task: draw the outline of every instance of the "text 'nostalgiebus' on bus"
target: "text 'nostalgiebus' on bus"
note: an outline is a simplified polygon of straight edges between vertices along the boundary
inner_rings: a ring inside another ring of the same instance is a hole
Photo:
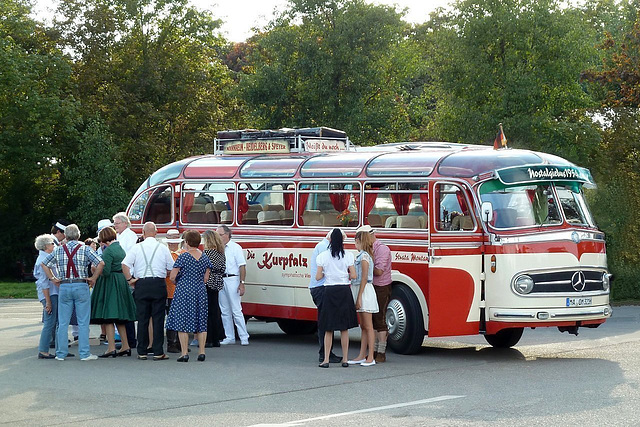
[[[450,143],[398,143],[367,147],[354,147],[343,132],[325,128],[291,130],[221,132],[215,142],[214,154],[192,157],[169,164],[152,174],[137,191],[127,209],[134,230],[140,233],[143,222],[155,221],[161,234],[170,228],[206,230],[225,223],[233,229],[233,239],[243,247],[247,261],[246,292],[241,301],[245,315],[276,321],[286,333],[312,333],[315,329],[316,310],[309,292],[309,259],[315,245],[335,226],[347,230],[347,248],[354,249],[353,239],[357,226],[370,224],[378,238],[391,248],[393,291],[386,317],[390,329],[389,344],[397,353],[417,352],[426,336],[435,337],[482,334],[492,346],[509,347],[518,343],[524,328],[550,326],[576,334],[579,327],[597,327],[611,315],[604,235],[597,228],[585,202],[582,188],[594,185],[590,172],[556,156],[532,151]]]

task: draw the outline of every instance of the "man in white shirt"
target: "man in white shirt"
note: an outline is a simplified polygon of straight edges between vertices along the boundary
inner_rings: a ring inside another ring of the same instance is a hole
[[[168,358],[163,351],[164,339],[164,328],[165,308],[167,293],[165,278],[172,269],[174,262],[169,249],[155,238],[157,232],[156,225],[152,222],[146,222],[143,228],[144,241],[128,251],[122,263],[124,277],[130,285],[135,285],[134,296],[136,304],[138,327],[137,345],[138,359],[147,360],[149,340],[148,326],[150,317],[153,323],[153,348],[154,360],[164,360]]]
[[[129,219],[125,212],[119,212],[113,216],[113,224],[109,224],[115,228],[117,235],[117,240],[123,250],[127,253],[137,244],[138,237],[134,231],[130,227],[131,224]],[[137,347],[137,343],[135,327],[135,322],[126,322],[125,327],[126,325],[127,336],[129,345],[133,347]]]
[[[226,338],[219,344],[224,345],[235,344],[234,322],[239,334],[241,345],[248,345],[249,334],[248,334],[241,305],[241,297],[245,291],[246,262],[242,248],[236,243],[231,240],[231,229],[225,225],[220,225],[216,231],[220,236],[225,247],[226,268],[224,276],[224,287],[219,294],[219,301],[222,317],[222,321]]]
[[[131,224],[129,219],[125,212],[119,212],[113,216],[113,225],[117,233],[117,240],[124,251],[127,253],[134,247],[137,242],[138,237],[134,231],[130,229]]]

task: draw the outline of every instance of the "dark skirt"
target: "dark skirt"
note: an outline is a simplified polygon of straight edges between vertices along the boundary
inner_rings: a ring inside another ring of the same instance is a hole
[[[318,316],[318,329],[326,331],[342,331],[359,326],[353,298],[349,285],[336,285],[334,286],[325,286],[323,300]]]

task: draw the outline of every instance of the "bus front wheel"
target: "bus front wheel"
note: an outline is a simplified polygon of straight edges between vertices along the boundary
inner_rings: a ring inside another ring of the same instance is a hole
[[[388,343],[391,349],[400,354],[412,354],[418,352],[422,345],[425,333],[420,305],[416,297],[408,287],[401,285],[397,285],[393,287],[390,301],[386,313],[386,320],[389,330]]]
[[[492,346],[496,348],[509,348],[515,346],[519,341],[522,336],[523,332],[523,328],[507,328],[499,331],[495,334],[485,335],[485,340]]]
[[[289,335],[301,335],[310,334],[314,333],[317,329],[317,323],[313,321],[308,321],[289,319],[280,319],[276,321],[278,325],[282,331]]]

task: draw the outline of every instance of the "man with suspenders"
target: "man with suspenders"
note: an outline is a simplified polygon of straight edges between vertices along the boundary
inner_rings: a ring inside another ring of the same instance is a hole
[[[67,242],[58,247],[43,260],[42,266],[45,273],[59,288],[59,324],[56,339],[56,360],[64,360],[68,354],[67,330],[74,306],[77,314],[79,332],[78,349],[81,360],[94,360],[98,357],[90,353],[89,336],[89,324],[91,311],[90,290],[103,269],[104,263],[100,257],[89,247],[79,242],[80,232],[76,224],[71,224],[65,228],[64,232]],[[88,277],[88,267],[92,264],[96,266],[93,276]],[[58,277],[54,275],[51,269],[56,265]]]
[[[146,222],[143,227],[144,242],[135,245],[132,249],[128,251],[122,263],[124,276],[128,283],[135,286],[134,297],[136,304],[138,327],[137,345],[138,359],[146,360],[149,341],[148,325],[151,317],[153,324],[153,360],[164,360],[168,358],[164,352],[164,329],[165,307],[167,295],[165,280],[167,273],[171,271],[174,262],[169,249],[155,238],[157,232],[156,225],[152,222]]]

